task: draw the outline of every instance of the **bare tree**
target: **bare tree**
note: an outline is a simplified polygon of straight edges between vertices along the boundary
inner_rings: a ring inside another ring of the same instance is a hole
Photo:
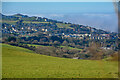
[[[102,58],[103,52],[101,48],[100,50],[100,45],[97,43],[91,43],[90,47],[88,49],[88,54],[92,55],[91,56],[90,59],[97,60],[103,59]]]

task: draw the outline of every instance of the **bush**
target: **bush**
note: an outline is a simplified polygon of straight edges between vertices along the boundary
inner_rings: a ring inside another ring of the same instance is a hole
[[[13,41],[14,43],[16,40],[16,38],[14,37],[8,37],[7,41],[9,42]]]

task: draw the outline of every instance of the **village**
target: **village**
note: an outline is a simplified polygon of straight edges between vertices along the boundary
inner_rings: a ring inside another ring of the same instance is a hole
[[[90,46],[90,43],[95,42],[99,43],[101,45],[101,49],[110,50],[117,50],[117,42],[116,42],[118,38],[118,34],[115,32],[111,32],[100,29],[98,29],[94,27],[86,26],[78,24],[74,24],[66,22],[63,22],[46,18],[38,17],[34,16],[30,17],[26,15],[18,14],[16,14],[12,16],[7,16],[0,14],[3,16],[2,25],[2,33],[3,38],[2,42],[12,41],[8,39],[14,36],[15,41],[21,41],[18,43],[24,43],[44,45],[52,45],[56,46],[57,45],[61,46],[62,45],[69,46],[75,48],[83,49]]]
[[[95,34],[94,31],[88,32],[87,31],[83,33],[79,33],[79,32],[83,32],[81,31],[79,31],[71,29],[65,29],[69,32],[61,33],[64,32],[64,29],[59,29],[61,28],[56,29],[46,28],[41,27],[37,28],[31,27],[24,27],[18,28],[14,25],[6,25],[6,26],[2,28],[2,33],[15,34],[21,35],[24,36],[28,35],[29,36],[34,36],[33,32],[34,33],[41,32],[44,34],[48,34],[48,36],[60,36],[68,38],[71,37],[73,38],[84,39],[86,38],[91,40],[92,39],[102,40],[103,39],[117,39],[118,37],[118,35],[116,34],[112,34],[108,33],[104,34],[106,33]],[[78,33],[74,33],[74,32],[78,32]]]

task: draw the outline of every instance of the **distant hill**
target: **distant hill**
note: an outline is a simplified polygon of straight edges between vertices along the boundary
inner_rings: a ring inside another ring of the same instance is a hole
[[[59,47],[60,51],[55,51],[60,53],[56,53],[54,54],[57,56],[60,54],[61,58],[62,57],[67,55],[61,55],[64,51],[60,46],[69,46],[69,47],[83,49],[83,50],[89,47],[90,47],[91,43],[100,43],[98,44],[102,47],[109,47],[109,49],[111,49],[115,51],[118,50],[117,42],[118,37],[117,33],[112,33],[104,30],[93,28],[93,27],[76,24],[74,24],[67,22],[63,22],[46,18],[44,17],[31,16],[31,17],[26,15],[21,14],[17,14],[9,16],[3,15],[2,16],[2,21],[0,19],[0,23],[1,21],[2,23],[2,39],[0,39],[0,42],[6,43],[10,42],[12,44],[11,42],[15,42],[15,45],[19,45],[20,43],[29,44],[34,44],[48,46],[53,46],[57,48],[56,46],[59,46]],[[70,55],[66,57],[73,58],[75,53],[76,55],[77,53],[70,51],[65,51],[66,54]],[[78,52],[83,53],[85,52],[80,52],[80,51]],[[47,55],[50,55],[49,52]],[[103,58],[105,57],[101,57],[101,59]],[[53,49],[53,51],[52,54],[54,51]],[[44,53],[46,54],[46,52]],[[80,54],[79,56],[81,56]],[[85,57],[87,57],[86,55]]]
[[[75,24],[64,22],[59,21],[50,19],[43,17],[44,18],[35,16],[30,17],[26,15],[21,14],[17,14],[9,16],[3,15],[1,13],[3,22],[4,23],[8,24],[13,25],[17,28],[15,29],[18,29],[18,25],[22,28],[22,27],[24,28],[29,26],[31,22],[31,27],[36,27],[36,29],[38,29],[40,31],[38,28],[39,27],[45,28],[49,30],[48,31],[52,32],[51,31],[51,30],[55,33],[54,29],[55,30],[59,30],[60,32],[58,32],[60,33],[65,32],[68,28],[68,31],[70,31],[70,33],[68,32],[66,32],[66,34],[70,34],[71,33],[75,34],[79,34],[81,33],[83,34],[88,33],[90,34],[92,30],[92,33],[99,34],[109,34],[110,32],[99,29],[93,28],[89,26],[87,26]],[[20,22],[21,24],[17,24]],[[60,30],[61,27],[62,30],[61,31]],[[48,23],[50,24],[47,24]]]

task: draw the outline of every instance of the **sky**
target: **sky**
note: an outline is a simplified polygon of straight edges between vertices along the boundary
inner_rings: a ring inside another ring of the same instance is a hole
[[[4,2],[110,2],[117,1],[119,0],[1,0]]]
[[[109,31],[116,32],[117,30],[117,16],[115,12],[114,7],[112,2],[6,2],[9,0],[4,0],[4,2],[2,2],[2,13],[7,15],[11,15],[19,13],[24,14],[26,14],[30,16],[36,16],[45,17],[62,21],[67,22],[69,22],[77,24],[87,25],[89,26],[98,28],[103,29]],[[25,1],[27,0],[23,0]],[[46,1],[48,0],[44,0]],[[74,0],[76,1],[78,0]]]

